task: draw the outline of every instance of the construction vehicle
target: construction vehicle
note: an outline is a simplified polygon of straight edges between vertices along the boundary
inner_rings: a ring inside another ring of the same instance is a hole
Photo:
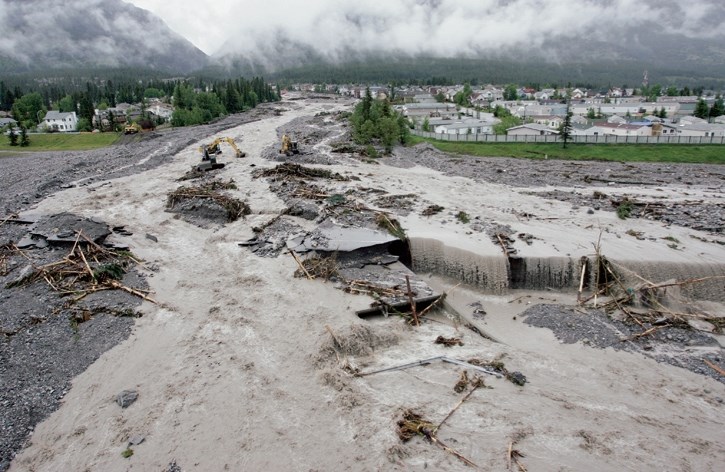
[[[206,171],[214,169],[222,168],[226,165],[222,163],[217,163],[217,155],[222,154],[221,145],[224,141],[232,147],[235,152],[235,156],[239,158],[247,156],[241,151],[240,151],[233,139],[228,137],[222,137],[216,139],[211,143],[207,145],[203,145],[198,149],[202,154],[202,163],[198,165],[194,168],[199,171]]]
[[[298,142],[291,139],[286,133],[282,137],[282,145],[279,153],[284,155],[291,156],[295,154],[299,154]]]
[[[141,129],[141,127],[136,123],[128,123],[124,128],[124,134],[134,134],[138,133]]]

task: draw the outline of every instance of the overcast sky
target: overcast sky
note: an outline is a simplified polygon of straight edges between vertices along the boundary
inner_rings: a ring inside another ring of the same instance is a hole
[[[547,39],[564,35],[575,36],[582,34],[606,36],[614,25],[630,26],[640,24],[646,20],[654,20],[666,28],[692,36],[725,35],[725,0],[422,0],[228,0],[127,0],[160,16],[173,29],[208,54],[223,52],[247,52],[258,41],[271,41],[282,34],[290,40],[315,47],[332,57],[348,46],[365,49],[381,49],[414,53],[426,51],[444,55],[474,53],[507,45],[530,45],[535,47]]]

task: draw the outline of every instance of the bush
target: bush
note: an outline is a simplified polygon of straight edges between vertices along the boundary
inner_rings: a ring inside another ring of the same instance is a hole
[[[632,203],[628,200],[624,199],[619,205],[616,210],[617,216],[621,219],[627,219],[631,214],[633,207]]]

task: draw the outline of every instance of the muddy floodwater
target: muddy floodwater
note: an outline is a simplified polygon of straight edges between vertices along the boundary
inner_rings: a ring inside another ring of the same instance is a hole
[[[23,471],[408,470],[719,471],[725,461],[724,290],[725,262],[723,166],[546,161],[448,156],[425,144],[395,149],[392,155],[372,159],[356,148],[341,112],[350,111],[351,100],[286,100],[212,125],[147,134],[104,150],[33,155],[0,159],[1,315],[0,470]],[[107,228],[106,248],[125,261],[123,265],[97,248],[86,264],[74,245],[74,218]],[[226,150],[216,159],[225,167],[195,176],[189,171],[200,163],[199,145],[229,136],[248,157],[238,158]],[[59,261],[72,264],[77,277],[60,289],[42,268]],[[69,214],[70,228],[32,229],[39,220]],[[297,139],[301,153],[290,157],[278,152],[283,132]],[[615,211],[625,197],[638,211],[625,221]],[[71,246],[44,245],[60,232]],[[636,174],[644,186],[622,177]],[[110,270],[116,279],[96,278]]]

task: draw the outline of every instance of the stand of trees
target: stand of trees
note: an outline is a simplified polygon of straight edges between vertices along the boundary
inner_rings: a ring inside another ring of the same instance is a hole
[[[280,99],[275,89],[269,85],[259,76],[249,81],[243,78],[214,83],[209,91],[196,93],[194,89],[190,84],[185,82],[177,83],[173,92],[173,103],[175,107],[171,120],[172,126],[185,126],[206,123],[227,113],[236,113],[256,107],[258,103],[276,101]]]
[[[35,79],[25,78],[24,82],[12,85],[0,79],[0,110],[12,111],[13,116],[23,128],[33,128],[41,122],[47,111],[53,109],[63,112],[76,112],[79,120],[79,130],[92,130],[96,108],[103,111],[120,103],[141,103],[144,112],[149,98],[168,98],[178,108],[172,119],[173,126],[182,126],[208,122],[225,114],[240,112],[254,107],[259,103],[279,100],[278,90],[267,84],[263,78],[257,77],[250,80],[239,78],[235,80],[217,81],[200,79],[188,80],[163,80],[156,78],[140,78],[117,71],[106,76],[112,78],[87,80],[72,76],[67,77]],[[102,76],[99,70],[91,76]],[[100,122],[94,125],[100,127]]]
[[[369,145],[378,142],[382,144],[387,152],[391,152],[395,143],[406,144],[410,135],[409,125],[406,118],[393,110],[388,100],[374,100],[371,95],[370,90],[366,89],[365,96],[356,106],[350,120],[353,130],[353,139],[359,144],[365,144]]]

